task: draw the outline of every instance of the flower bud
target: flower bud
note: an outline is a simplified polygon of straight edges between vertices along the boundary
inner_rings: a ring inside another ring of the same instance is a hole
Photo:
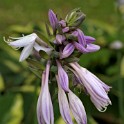
[[[81,11],[79,8],[77,8],[73,10],[69,13],[67,15],[65,19],[69,27],[76,27],[80,25],[83,21],[85,18],[85,14],[82,12]]]

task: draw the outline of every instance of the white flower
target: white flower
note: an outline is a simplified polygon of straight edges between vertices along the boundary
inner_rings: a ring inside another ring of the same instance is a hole
[[[24,48],[21,53],[19,61],[22,61],[29,57],[29,56],[32,52],[33,48],[37,51],[43,50],[44,51],[49,54],[50,54],[50,53],[52,49],[53,48],[49,48],[47,44],[34,33],[33,32],[32,34],[25,36],[17,38],[9,37],[14,40],[14,39],[16,40],[8,43],[8,44],[13,47],[15,48],[19,48],[24,47]]]

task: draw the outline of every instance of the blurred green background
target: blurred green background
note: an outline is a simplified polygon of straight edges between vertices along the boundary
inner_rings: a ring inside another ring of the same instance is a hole
[[[89,99],[90,98],[83,93],[78,92],[77,96],[78,95],[82,100],[86,109],[87,114],[88,118],[88,124],[124,124],[124,60],[124,47],[118,50],[116,45],[114,49],[110,47],[112,43],[119,41],[119,43],[124,44],[124,0],[0,0],[0,124],[37,124],[36,109],[38,95],[40,88],[40,79],[35,76],[28,68],[27,62],[18,63],[20,52],[14,50],[3,41],[3,36],[7,37],[10,36],[22,36],[22,34],[28,34],[34,31],[44,31],[44,23],[48,21],[48,10],[52,9],[63,18],[71,10],[75,8],[80,7],[85,14],[86,14],[86,18],[82,26],[82,29],[86,35],[90,35],[96,38],[96,44],[99,44],[101,46],[101,50],[95,53],[86,54],[81,57],[80,64],[88,69],[106,83],[112,87],[111,91],[109,95],[112,102],[112,106],[108,106],[107,112],[102,113],[98,112]],[[54,100],[55,124],[65,124],[60,116],[59,111],[57,100]]]

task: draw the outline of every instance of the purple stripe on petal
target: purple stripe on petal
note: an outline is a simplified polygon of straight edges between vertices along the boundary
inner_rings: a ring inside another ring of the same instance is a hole
[[[94,42],[96,39],[90,36],[84,36],[85,39],[87,44]]]
[[[86,43],[85,37],[83,32],[79,29],[77,29],[78,33],[78,42],[84,47],[86,47],[87,44]]]
[[[64,69],[62,67],[59,61],[57,59],[56,63],[57,61],[58,71],[58,79],[61,86],[64,91],[68,92],[69,90],[69,81],[68,76]]]
[[[74,45],[77,50],[82,53],[87,53],[88,52],[86,48],[79,43],[75,42],[73,42]]]
[[[63,52],[61,54],[60,58],[66,58],[72,54],[74,50],[74,45],[72,43],[68,43],[63,50]]]
[[[70,90],[69,91],[68,95],[70,107],[75,118],[78,124],[87,124],[87,119],[85,109],[80,99]]]
[[[57,81],[58,85],[58,96],[59,104],[60,112],[62,116],[62,117],[67,124],[73,124],[70,114],[70,111],[68,101],[65,93],[63,89],[61,88],[58,76],[56,76]]]
[[[54,31],[55,31],[57,23],[58,23],[58,20],[55,14],[52,10],[49,10],[48,15],[50,23]]]
[[[50,61],[48,61],[46,66],[46,70],[43,72],[42,77],[42,88],[41,93],[42,91],[41,104],[41,113],[44,120],[46,124],[54,124],[54,119],[53,108],[51,99],[49,91],[48,82],[49,73],[50,65]]]

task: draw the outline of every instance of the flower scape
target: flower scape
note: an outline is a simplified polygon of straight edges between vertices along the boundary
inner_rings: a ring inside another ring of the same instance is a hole
[[[79,27],[85,19],[85,14],[78,8],[69,12],[64,20],[60,18],[51,10],[49,10],[48,15],[50,25],[46,25],[46,30],[49,38],[41,38],[35,33],[29,34],[29,35],[17,38],[10,37],[8,41],[9,45],[15,48],[19,48],[23,47],[20,57],[19,62],[26,60],[31,68],[35,68],[35,74],[42,74],[41,81],[41,89],[38,100],[37,105],[37,116],[39,124],[54,124],[54,114],[52,101],[51,96],[52,96],[50,91],[54,92],[57,89],[58,101],[60,112],[61,115],[66,124],[73,124],[72,115],[73,115],[75,119],[78,124],[87,124],[87,118],[84,106],[82,102],[74,93],[73,88],[79,85],[82,86],[84,92],[90,96],[90,99],[95,106],[100,112],[104,112],[109,104],[112,104],[108,96],[108,92],[111,87],[107,85],[103,82],[97,77],[85,68],[80,66],[78,63],[79,59],[82,54],[86,54],[100,50],[100,46],[93,44],[95,38],[85,35]],[[49,87],[50,84],[53,87]],[[54,86],[59,87],[56,88]]]

